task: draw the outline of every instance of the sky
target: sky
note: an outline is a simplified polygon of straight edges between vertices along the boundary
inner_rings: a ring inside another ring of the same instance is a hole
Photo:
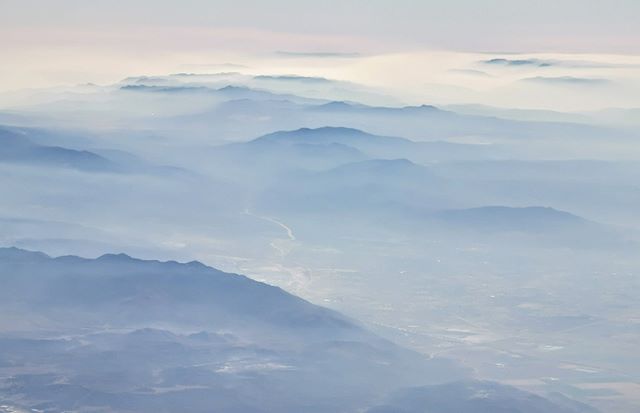
[[[640,105],[637,98],[640,78],[637,68],[640,51],[640,1],[634,0],[446,0],[326,0],[322,1],[278,0],[208,0],[110,0],[0,0],[0,91],[85,83],[110,83],[130,75],[161,74],[183,71],[213,70],[225,63],[241,64],[261,73],[290,73],[325,76],[390,88],[390,93],[402,95],[404,103],[482,103],[564,109],[593,109],[612,106],[633,107]],[[610,80],[608,92],[593,87],[567,97],[558,92],[558,100],[550,101],[545,93],[531,94],[532,90],[517,86],[504,93],[503,86],[537,74],[504,71],[483,76],[471,76],[487,69],[476,64],[484,55],[491,56],[533,56],[543,58],[625,64],[626,71],[619,68],[607,72],[569,69],[547,70],[549,76],[564,77],[571,76]],[[527,103],[517,96],[527,96]]]
[[[102,40],[116,30],[124,37],[131,36],[134,40],[143,37],[139,31],[150,29],[150,35],[164,29],[185,28],[187,37],[195,28],[204,33],[211,29],[236,33],[226,46],[234,48],[252,48],[249,39],[257,40],[266,35],[272,47],[300,48],[293,35],[317,39],[310,47],[321,50],[325,38],[326,46],[368,51],[404,51],[415,48],[424,48],[466,51],[562,52],[640,53],[640,3],[636,0],[447,0],[332,0],[316,1],[284,0],[238,0],[230,1],[184,0],[180,1],[154,0],[103,1],[59,0],[1,0],[0,5],[0,23],[3,31],[23,34],[17,38],[3,37],[3,43],[31,43],[52,41],[47,33],[54,33],[53,40],[62,31],[82,32]],[[205,34],[199,43],[190,47],[204,47],[208,42]]]

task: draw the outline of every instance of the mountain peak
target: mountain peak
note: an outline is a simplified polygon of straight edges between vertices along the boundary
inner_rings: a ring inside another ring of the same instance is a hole
[[[244,86],[228,85],[217,89],[217,91],[227,92],[225,91],[247,91],[252,90],[249,88]]]
[[[15,247],[0,247],[0,258],[5,259],[31,260],[36,259],[40,260],[45,259],[51,258],[46,254],[42,252],[34,251],[27,250]]]
[[[376,136],[368,133],[361,130],[347,127],[325,126],[324,127],[312,128],[303,127],[295,130],[283,131],[279,131],[264,135],[251,142],[268,142],[291,143],[316,143],[320,144],[339,143],[345,143],[345,140],[352,139],[359,139],[376,138]]]
[[[448,112],[432,105],[423,104],[415,106],[390,107],[384,106],[370,106],[358,103],[343,101],[333,101],[311,107],[310,109],[317,111],[355,112],[356,111],[360,112],[363,111],[374,113],[393,114],[397,115],[406,114],[433,113],[434,112]]]
[[[313,128],[302,128],[290,132],[294,133],[298,133],[302,132],[310,134],[327,133],[341,133],[360,134],[367,135],[367,133],[358,129],[346,127],[328,126]]]
[[[134,258],[124,253],[106,253],[108,254],[104,254],[97,258],[97,260],[101,261],[116,262],[122,262],[141,261],[139,260]]]

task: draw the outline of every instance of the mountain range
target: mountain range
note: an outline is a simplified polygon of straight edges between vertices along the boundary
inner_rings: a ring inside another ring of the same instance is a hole
[[[367,331],[362,325],[340,314],[311,304],[276,288],[240,275],[225,273],[196,262],[183,263],[138,260],[123,254],[107,254],[91,260],[74,256],[50,257],[42,253],[3,247],[0,251],[0,275],[3,281],[0,304],[3,315],[0,336],[0,400],[4,406],[47,412],[77,411],[136,412],[179,411],[188,403],[191,412],[300,412],[406,411],[389,409],[389,402],[398,404],[395,394],[413,386],[425,386],[420,409],[426,407],[431,412],[476,412],[483,402],[461,404],[460,397],[470,398],[466,385],[449,384],[447,400],[442,399],[441,384],[469,377],[466,369],[448,360],[427,357],[400,347]],[[592,412],[577,402],[572,409],[508,387],[484,383],[473,385],[491,389],[494,396],[518,413],[538,413],[543,405],[548,413]]]

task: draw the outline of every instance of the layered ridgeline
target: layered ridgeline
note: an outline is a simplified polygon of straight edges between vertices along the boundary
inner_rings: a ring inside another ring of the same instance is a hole
[[[252,79],[230,73],[220,73],[209,75],[143,77],[124,79],[120,84],[104,87],[115,99],[149,97],[159,101],[206,99],[216,105],[201,106],[193,113],[172,117],[163,127],[179,125],[194,134],[207,130],[216,130],[226,135],[228,123],[241,120],[242,125],[234,125],[234,129],[246,136],[263,133],[266,125],[271,130],[316,127],[332,124],[370,130],[379,134],[399,134],[420,140],[444,139],[463,136],[480,136],[495,140],[529,138],[578,136],[587,138],[625,135],[620,131],[590,124],[583,117],[569,116],[559,117],[536,113],[527,116],[504,111],[471,109],[463,106],[437,107],[431,105],[403,106],[388,96],[371,99],[371,93],[364,93],[358,85],[327,79],[278,76],[257,76]],[[380,102],[374,105],[358,103],[363,101]],[[345,91],[344,96],[336,96],[337,89]],[[530,79],[528,83],[542,83],[539,79]],[[314,93],[309,93],[309,86],[313,87]],[[291,87],[295,83],[302,87]]]
[[[430,358],[399,347],[370,333],[353,321],[333,311],[318,307],[276,288],[239,275],[225,273],[196,262],[182,263],[138,260],[122,254],[89,259],[72,256],[53,258],[41,253],[6,247],[0,250],[0,310],[3,315],[0,326],[0,404],[10,409],[52,412],[72,411],[129,412],[181,412],[188,405],[191,412],[298,412],[415,411],[472,413],[490,411],[483,407],[500,405],[503,411],[526,413],[563,413],[592,412],[588,407],[561,399],[560,403],[490,383],[467,381],[443,385],[447,382],[468,378],[468,371],[445,359]],[[469,385],[478,390],[470,394]]]
[[[400,137],[376,135],[357,129],[342,127],[318,127],[274,132],[246,142],[220,146],[206,155],[214,158],[217,162],[230,163],[250,161],[256,167],[268,167],[272,169],[277,166],[281,169],[294,167],[308,169],[325,169],[348,163],[372,159],[390,159],[405,158],[417,162],[475,159],[492,159],[501,157],[501,148],[495,146],[451,143],[442,141],[426,142],[418,142]]]
[[[63,132],[58,132],[35,128],[22,128],[0,125],[0,165],[21,166],[54,170],[74,170],[86,173],[138,174],[162,176],[193,177],[185,168],[163,165],[157,165],[129,152],[115,149],[98,149],[88,150],[83,147],[88,143],[81,139],[70,137]],[[71,148],[61,145],[59,141],[65,142],[76,146],[83,145],[82,149]]]
[[[5,163],[24,164],[42,166],[52,166],[65,167],[88,171],[113,171],[117,169],[117,165],[113,162],[95,153],[88,151],[71,149],[58,146],[46,145],[33,141],[25,132],[19,129],[14,130],[0,127],[0,162]]]

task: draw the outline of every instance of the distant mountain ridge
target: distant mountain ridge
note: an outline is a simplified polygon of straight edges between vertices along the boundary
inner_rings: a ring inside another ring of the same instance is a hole
[[[373,143],[380,144],[411,144],[410,140],[402,138],[378,136],[354,128],[325,126],[318,128],[302,128],[290,131],[279,131],[259,137],[250,142],[255,143],[271,142],[288,143],[298,143],[301,141],[307,141],[318,144],[336,143],[353,144],[369,144]]]
[[[294,130],[274,132],[249,141],[248,145],[290,145],[301,143],[320,145],[333,144],[337,143],[350,146],[366,154],[371,158],[388,159],[407,158],[413,160],[435,161],[440,160],[461,159],[479,157],[483,158],[489,156],[491,150],[496,149],[480,145],[461,144],[441,141],[425,142],[416,142],[405,138],[372,134],[358,129],[346,127],[326,126],[315,128],[302,128]]]
[[[174,84],[146,84],[137,82],[133,84],[126,84],[119,86],[119,90],[126,92],[151,93],[164,94],[192,94],[196,93],[205,94],[209,94],[230,100],[245,99],[250,99],[259,101],[270,100],[287,100],[301,104],[321,104],[327,101],[320,99],[307,98],[285,93],[279,93],[260,88],[254,88],[243,85],[229,84],[217,87],[212,87],[208,85]]]
[[[417,106],[402,106],[396,107],[374,106],[351,102],[339,101],[333,101],[328,103],[310,107],[309,110],[314,111],[331,112],[336,111],[344,113],[344,112],[377,113],[381,114],[398,115],[433,114],[447,114],[455,115],[455,112],[445,110],[433,105],[424,104]]]
[[[112,171],[117,170],[117,164],[95,153],[89,151],[69,149],[57,146],[48,146],[33,142],[28,136],[9,130],[0,128],[0,162],[5,162],[24,163],[36,165],[43,165],[63,167],[92,171]]]

